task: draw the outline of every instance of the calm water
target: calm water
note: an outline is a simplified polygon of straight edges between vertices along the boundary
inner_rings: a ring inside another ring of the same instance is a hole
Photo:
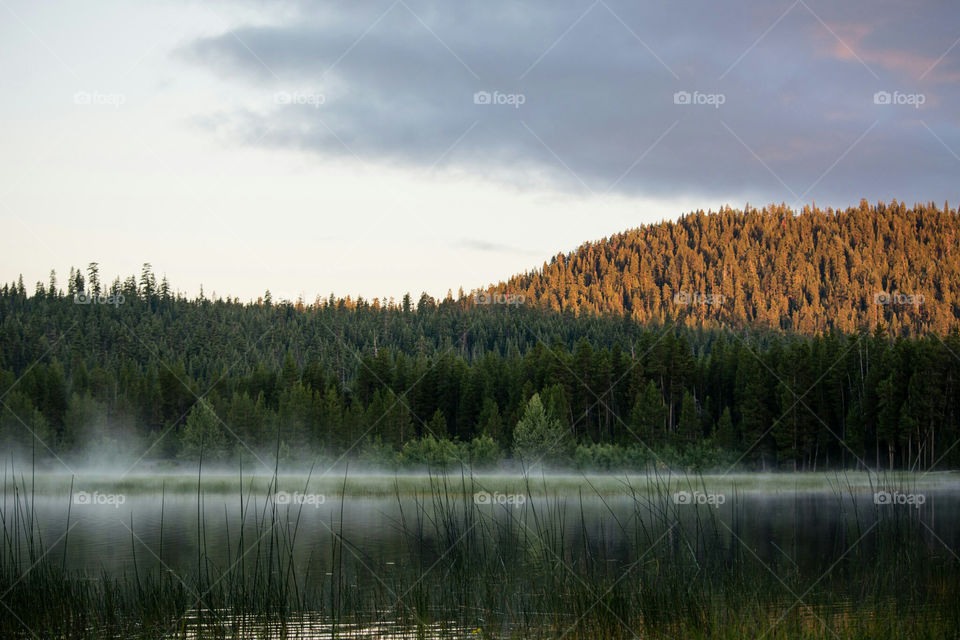
[[[297,587],[329,593],[333,575],[358,602],[388,602],[421,587],[442,591],[465,538],[483,541],[469,549],[495,548],[509,574],[513,557],[518,571],[551,566],[561,575],[566,567],[614,580],[640,562],[669,564],[678,557],[723,556],[720,566],[746,565],[762,574],[764,569],[797,585],[812,584],[830,572],[832,598],[828,606],[843,610],[845,595],[871,578],[870,566],[905,552],[933,563],[953,562],[960,550],[960,483],[950,475],[941,480],[898,484],[879,494],[861,478],[847,485],[826,479],[753,481],[688,479],[654,491],[641,479],[538,479],[529,492],[517,490],[523,484],[498,478],[463,487],[457,477],[443,488],[427,479],[367,478],[343,488],[332,482],[302,490],[291,480],[280,494],[268,489],[268,478],[251,490],[227,479],[205,483],[200,495],[188,479],[162,480],[141,477],[134,480],[77,479],[72,500],[62,478],[38,481],[39,490],[30,498],[48,554],[80,577],[168,574],[193,584],[200,567],[217,577],[227,571],[259,571],[274,542],[291,549]],[[390,613],[376,609],[369,618],[377,624],[337,628],[341,637],[403,637],[408,630],[391,630]],[[328,637],[330,620],[306,614],[297,624],[314,629],[312,637]],[[908,535],[875,535],[883,522],[903,523]],[[467,616],[437,610],[448,631]],[[3,510],[9,516],[12,497],[8,488]],[[851,570],[841,562],[855,556],[860,560]],[[713,537],[688,534],[699,531],[713,531]],[[790,592],[783,591],[784,604],[793,602]],[[337,538],[344,540],[337,557]]]
[[[752,550],[761,559],[770,561],[788,555],[797,565],[818,564],[844,553],[856,526],[865,531],[883,516],[899,512],[922,522],[930,536],[914,542],[937,554],[960,549],[960,484],[946,483],[890,492],[897,504],[875,505],[875,492],[863,487],[839,496],[828,488],[769,491],[674,487],[665,503],[679,526],[695,526],[698,518],[713,521]],[[121,574],[137,568],[196,571],[198,539],[202,536],[210,558],[225,564],[239,543],[241,506],[240,490],[205,489],[199,499],[195,491],[143,491],[110,493],[101,483],[88,502],[74,498],[69,517],[69,533],[66,540],[68,495],[42,495],[33,498],[44,542],[61,554],[66,543],[66,567],[84,572]],[[243,497],[245,549],[258,539],[256,520],[270,519],[271,509],[276,508],[282,528],[297,529],[296,562],[308,574],[327,572],[334,536],[339,534],[373,571],[388,572],[410,558],[410,530],[422,535],[422,550],[444,551],[436,526],[417,509],[431,511],[435,505],[430,492],[405,490],[400,496],[364,496],[293,490],[275,494],[255,491]],[[638,529],[652,526],[645,510],[657,501],[646,494],[606,487],[601,497],[587,484],[578,492],[566,486],[554,491],[549,480],[535,484],[533,496],[493,489],[489,495],[462,494],[458,479],[443,500],[457,514],[467,505],[475,507],[483,518],[510,523],[531,536],[537,518],[551,520],[551,532],[562,535],[573,554],[591,553],[627,563],[636,560]],[[874,552],[869,534],[858,543],[862,553]],[[384,493],[393,491],[392,479],[385,479]]]

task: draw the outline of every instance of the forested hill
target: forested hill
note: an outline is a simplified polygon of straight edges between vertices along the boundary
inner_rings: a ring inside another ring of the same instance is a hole
[[[654,463],[680,467],[729,469],[734,463],[762,469],[886,468],[943,469],[960,467],[960,333],[893,340],[883,331],[810,337],[774,331],[704,330],[633,322],[623,316],[559,313],[522,305],[477,305],[466,297],[387,305],[331,300],[312,305],[266,301],[252,304],[176,296],[145,267],[139,283],[133,276],[103,289],[96,264],[89,265],[86,278],[75,269],[64,291],[53,278],[29,295],[22,283],[0,287],[0,453],[53,461],[89,453],[114,468],[120,459],[157,458],[196,460],[202,446],[207,460],[229,460],[270,451],[281,441],[289,459],[348,455],[381,465],[498,460],[529,455],[532,433],[551,446],[534,457],[555,464],[610,469],[643,469]]]
[[[496,292],[513,294],[545,308],[580,313],[617,313],[642,321],[670,322],[677,319],[689,326],[768,327],[811,334],[836,329],[848,332],[884,323],[893,334],[948,333],[960,320],[960,222],[956,210],[931,204],[908,207],[901,203],[869,205],[865,200],[858,207],[840,211],[806,208],[799,214],[784,206],[690,213],[677,221],[651,225],[585,244],[570,254],[557,256],[540,269],[514,277],[494,288]]]

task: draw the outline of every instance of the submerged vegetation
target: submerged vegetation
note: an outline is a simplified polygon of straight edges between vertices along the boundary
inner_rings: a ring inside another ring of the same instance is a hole
[[[393,481],[398,513],[393,525],[402,544],[395,563],[350,534],[344,509],[356,480],[345,473],[325,517],[308,523],[303,504],[283,503],[278,488],[309,493],[316,477],[235,477],[230,481],[239,516],[225,522],[226,540],[213,541],[207,534],[216,515],[210,477],[194,476],[195,548],[180,551],[195,558],[187,567],[174,564],[161,515],[158,543],[146,544],[133,511],[127,524],[134,570],[94,575],[70,569],[73,490],[57,494],[68,519],[60,539],[45,538],[37,512],[36,477],[8,474],[4,483],[0,561],[0,625],[5,637],[78,638],[256,638],[260,637],[505,638],[946,638],[960,633],[955,597],[960,584],[960,561],[935,530],[932,500],[919,509],[854,499],[865,486],[875,491],[917,491],[915,475],[821,477],[835,502],[834,524],[816,554],[801,548],[804,518],[786,521],[787,530],[756,536],[758,522],[737,486],[698,476],[651,476],[603,480],[603,488],[582,477],[578,491],[558,489],[553,478],[475,476],[465,472]],[[679,501],[677,495],[723,496],[723,501]],[[590,500],[610,516],[599,521],[584,510]],[[312,561],[303,564],[296,549],[313,548]],[[769,556],[755,546],[758,539],[778,550]],[[188,499],[190,487],[183,483],[177,499]],[[173,499],[165,488],[160,508]],[[392,481],[378,477],[381,490]]]

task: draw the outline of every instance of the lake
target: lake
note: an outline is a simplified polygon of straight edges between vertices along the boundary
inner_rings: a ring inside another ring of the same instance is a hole
[[[10,590],[27,587],[42,547],[42,563],[75,586],[89,583],[97,598],[118,597],[118,615],[143,609],[139,594],[153,590],[168,607],[157,613],[155,637],[454,637],[642,637],[731,624],[724,616],[733,615],[739,632],[833,637],[878,625],[909,633],[933,624],[937,632],[956,628],[956,611],[944,603],[960,576],[960,478],[955,474],[790,474],[703,476],[454,475],[253,476],[213,474],[198,477],[185,474],[125,476],[44,474],[6,480],[3,505],[5,535],[4,572]]]

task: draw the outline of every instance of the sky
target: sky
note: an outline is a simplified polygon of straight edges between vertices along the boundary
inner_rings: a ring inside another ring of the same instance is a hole
[[[145,261],[181,292],[255,299],[269,288],[275,299],[344,295],[384,298],[473,289],[534,268],[584,242],[693,211],[776,203],[843,208],[861,201],[959,202],[960,154],[960,6],[955,2],[765,0],[761,2],[667,1],[369,1],[38,1],[0,0],[0,280],[46,281],[54,268],[63,286],[70,267],[97,261],[105,276],[137,274]]]

